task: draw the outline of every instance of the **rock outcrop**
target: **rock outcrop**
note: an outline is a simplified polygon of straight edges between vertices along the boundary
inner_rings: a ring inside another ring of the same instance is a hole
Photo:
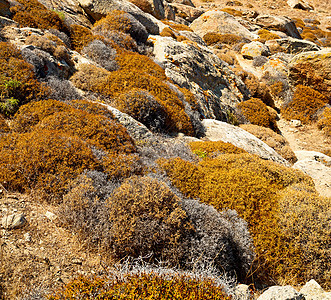
[[[206,119],[201,122],[205,128],[205,135],[208,140],[215,141],[221,141],[230,143],[238,147],[243,149],[252,154],[258,155],[260,157],[264,159],[271,160],[289,167],[290,164],[273,149],[253,135],[246,131],[238,127],[231,125],[227,123],[214,120]]]
[[[258,36],[247,29],[242,25],[231,15],[225,12],[221,11],[208,11],[192,22],[191,26],[192,30],[202,37],[207,33],[211,32],[215,32],[221,34],[233,34],[238,35],[244,38],[251,40],[258,38]]]
[[[305,300],[305,299],[304,295],[296,291],[293,287],[289,286],[273,286],[266,290],[258,299],[259,300]]]
[[[244,58],[252,59],[258,56],[270,56],[271,54],[269,49],[266,45],[262,43],[257,41],[254,41],[247,44],[246,44],[242,47],[241,54]]]
[[[305,52],[294,56],[290,62],[289,67],[289,78],[292,84],[295,85],[302,84],[310,87],[318,91],[323,94],[331,101],[331,48],[325,48],[319,51]]]
[[[201,112],[205,118],[214,118],[220,120],[228,121],[228,115],[238,102],[249,98],[249,92],[239,77],[234,74],[225,63],[221,60],[210,50],[206,47],[188,41],[178,42],[169,37],[152,36],[148,39],[153,42],[155,59],[161,63],[165,69],[166,75],[181,87],[187,88],[195,94],[200,105]]]

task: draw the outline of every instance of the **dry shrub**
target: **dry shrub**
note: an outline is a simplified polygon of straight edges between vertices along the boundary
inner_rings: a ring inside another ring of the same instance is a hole
[[[249,90],[251,94],[251,97],[260,99],[268,106],[275,108],[275,104],[269,88],[265,83],[261,83],[259,79],[254,76],[253,74],[250,74],[246,76],[245,75],[243,79],[246,86]]]
[[[243,38],[237,35],[233,34],[221,34],[213,32],[210,32],[206,34],[202,37],[208,46],[214,45],[220,43],[226,44],[231,46],[239,43],[242,42]]]
[[[173,30],[178,31],[188,31],[193,32],[193,31],[189,26],[182,24],[171,22],[172,21],[163,20],[162,22],[172,28]]]
[[[30,27],[44,29],[56,29],[63,32],[69,32],[69,29],[62,19],[60,18],[59,14],[54,11],[48,10],[46,7],[36,0],[16,0],[20,3],[10,9],[13,14],[13,20],[17,22],[24,27]]]
[[[223,11],[229,14],[234,16],[241,17],[243,15],[242,11],[241,11],[231,8],[226,7],[226,8],[221,9],[221,11]]]
[[[328,99],[322,94],[312,88],[301,85],[297,85],[294,93],[292,101],[286,104],[285,103],[281,109],[281,112],[285,119],[290,120],[295,119],[299,120],[305,124],[310,122],[316,119],[316,115],[317,111],[323,107],[328,103]]]
[[[146,91],[138,89],[133,89],[125,93],[121,94],[113,100],[112,105],[121,111],[128,114],[135,119],[145,125],[150,129],[154,131],[161,132],[165,129],[165,124],[170,122],[167,112],[165,108],[156,98],[151,95]]]
[[[160,32],[160,36],[165,37],[173,37],[171,38],[175,39],[177,38],[175,33],[173,32],[171,28],[167,27],[166,27]]]
[[[77,109],[80,109],[87,112],[91,114],[97,115],[101,115],[108,118],[109,119],[114,120],[115,118],[112,112],[109,110],[103,105],[99,103],[93,102],[86,100],[74,100],[67,103],[69,104],[73,107]]]
[[[131,153],[135,151],[135,147],[133,141],[123,126],[100,115],[94,115],[78,109],[71,109],[68,105],[65,111],[54,113],[41,119],[36,126],[36,129],[41,129],[54,130],[67,133],[73,136],[77,136],[91,145],[108,152],[115,153]]]
[[[174,195],[165,184],[148,177],[133,177],[124,182],[113,194],[108,200],[111,228],[110,233],[112,237],[112,246],[115,256],[119,257],[132,256],[134,257],[145,256],[153,252],[153,259],[165,259],[175,265],[182,260],[185,247],[183,240],[193,229],[184,210],[180,206],[178,197]]]
[[[80,52],[81,50],[95,39],[91,30],[85,27],[80,25],[75,24],[70,27],[71,32],[70,37],[71,43],[73,50]]]
[[[38,194],[43,198],[49,201],[60,201],[69,181],[75,178],[86,169],[97,169],[99,165],[88,144],[77,137],[55,131],[45,129],[22,134],[14,133],[0,137],[0,181],[7,189],[24,192],[28,192],[32,190],[38,190]]]
[[[194,135],[194,129],[190,119],[186,113],[184,104],[179,98],[177,93],[170,88],[167,84],[159,78],[165,76],[158,65],[147,59],[142,59],[137,65],[146,66],[146,71],[159,77],[157,77],[146,74],[144,69],[135,68],[133,65],[129,71],[128,67],[132,65],[132,61],[123,59],[118,62],[124,66],[121,69],[110,73],[103,69],[94,66],[88,65],[83,66],[79,71],[75,73],[71,80],[78,88],[95,92],[115,98],[124,93],[133,89],[139,89],[148,91],[151,95],[160,100],[160,104],[164,106],[169,117],[169,122],[166,123],[165,131],[170,132],[182,132],[188,135]],[[139,56],[132,56],[138,60]]]
[[[247,120],[252,124],[269,128],[278,133],[280,131],[277,125],[275,116],[272,115],[269,111],[268,107],[259,99],[255,98],[250,98],[252,99],[242,102],[238,103],[237,106],[238,108]]]
[[[233,145],[230,143],[228,143],[220,141],[199,141],[195,142],[192,142],[189,144],[192,151],[194,153],[200,157],[203,158],[208,157],[210,158],[215,157],[221,154],[228,154],[233,153],[231,154],[247,153],[246,151]]]
[[[123,11],[117,10],[113,10],[115,11],[110,12],[107,16],[96,22],[93,27],[93,31],[101,35],[108,34],[105,32],[112,31],[119,31],[128,34],[135,40],[140,43],[140,42],[145,43],[148,37],[148,34],[144,26],[139,22],[135,18],[129,14]]]
[[[56,76],[48,76],[46,79],[46,83],[47,85],[50,89],[49,95],[48,95],[50,99],[56,99],[60,101],[69,101],[75,99],[81,99],[82,97],[75,88],[72,83],[68,80],[59,78]]]
[[[280,228],[291,243],[301,251],[302,255],[298,261],[296,270],[289,275],[295,277],[294,282],[305,282],[313,278],[319,282],[323,287],[328,288],[331,279],[330,262],[331,251],[330,242],[331,229],[330,225],[331,217],[330,213],[331,209],[331,198],[321,197],[313,190],[308,187],[304,184],[298,184],[287,188],[280,193],[280,216],[279,220]],[[292,260],[286,263],[292,264]]]
[[[288,142],[284,137],[268,128],[250,124],[242,124],[244,125],[240,125],[240,127],[249,132],[264,142],[292,164],[296,162],[298,160],[297,159]]]
[[[102,41],[98,40],[94,40],[82,49],[82,54],[86,55],[91,59],[102,67],[109,71],[114,71],[118,69],[119,67],[116,61],[115,62],[116,54],[116,50],[104,44]]]
[[[168,274],[160,274],[153,272],[142,272],[123,275],[119,278],[95,278],[89,279],[85,277],[80,277],[70,282],[59,291],[54,294],[49,296],[49,300],[80,299],[94,299],[98,298],[107,299],[125,299],[129,300],[134,299],[158,299],[162,300],[169,299],[179,300],[183,299],[200,300],[209,300],[213,299],[226,300],[234,299],[231,296],[227,295],[223,288],[217,285],[213,280],[206,278],[197,279],[186,275],[177,275],[172,272]]]
[[[20,55],[18,50],[12,44],[3,42],[4,43],[0,43],[0,68],[1,72],[0,85],[1,90],[0,95],[0,112],[11,116],[17,110],[20,105],[30,102],[32,100],[38,100],[47,97],[48,91],[47,87],[39,82],[36,78],[31,65],[23,60]],[[11,50],[13,56],[10,55]]]
[[[331,136],[331,109],[330,107],[326,107],[328,108],[325,108],[321,116],[319,117],[318,124],[317,124],[319,129],[322,129],[327,136]]]
[[[258,34],[261,40],[262,39],[266,41],[276,39],[280,39],[280,37],[276,34],[270,32],[269,30],[265,29],[260,29],[258,32]]]
[[[9,126],[7,124],[5,119],[0,115],[0,134],[9,132],[10,130]]]
[[[295,183],[302,182],[308,186],[313,186],[312,180],[299,171],[287,168],[272,162],[263,160],[251,154],[223,154],[214,159],[206,159],[197,164],[191,163],[178,158],[160,161],[161,167],[166,171],[172,182],[185,196],[200,198],[202,202],[212,205],[219,211],[227,209],[235,209],[242,218],[247,221],[251,234],[252,234],[257,255],[256,263],[253,269],[254,277],[264,281],[281,280],[297,268],[297,261],[300,260],[301,253],[282,232],[278,223],[279,217],[279,204],[277,192]]]

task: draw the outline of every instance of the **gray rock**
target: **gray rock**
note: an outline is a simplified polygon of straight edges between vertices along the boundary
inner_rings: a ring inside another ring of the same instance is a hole
[[[278,30],[284,32],[288,35],[295,38],[301,39],[300,33],[299,33],[297,28],[296,28],[295,24],[290,18],[286,17],[275,16],[267,15],[261,15],[256,18],[255,19],[255,23],[260,26],[265,28],[268,29]]]
[[[155,59],[161,63],[165,69],[166,75],[180,86],[188,89],[195,95],[200,106],[201,112],[205,118],[211,118],[228,121],[228,115],[239,102],[249,98],[249,92],[239,77],[234,74],[232,70],[229,69],[228,65],[221,60],[208,48],[201,45],[197,46],[192,43],[185,42],[178,42],[171,38],[156,36],[150,36],[149,39],[154,45],[154,51]]]
[[[167,2],[172,3],[176,3],[190,6],[195,7],[192,1],[190,0],[167,0]]]
[[[165,11],[164,7],[163,2],[162,0],[128,0],[132,3],[138,7],[145,12],[151,14],[155,17],[159,19],[164,19],[165,17]]]
[[[190,40],[199,44],[207,47],[207,45],[201,37],[194,32],[188,31],[180,31],[180,35],[181,35],[189,39]]]
[[[176,15],[180,15],[183,19],[189,22],[191,22],[193,21],[202,15],[205,11],[205,10],[182,4],[174,3],[170,3],[169,6],[171,6],[174,10]]]
[[[330,293],[326,293],[318,283],[313,279],[312,279],[303,286],[300,291],[305,297],[306,300],[324,300],[331,299],[331,295]]]
[[[249,289],[249,286],[244,284],[240,284],[236,286],[234,290],[234,294],[236,298],[234,299],[241,300],[247,300],[252,299],[252,295]]]
[[[2,16],[9,17],[11,15],[10,10],[10,3],[6,0],[0,0],[0,15]]]
[[[287,3],[291,8],[297,9],[301,9],[307,11],[315,10],[314,9],[314,7],[305,1],[303,0],[288,0]]]
[[[8,26],[19,27],[19,24],[16,22],[6,17],[0,16],[0,25],[1,27]]]
[[[175,11],[173,7],[171,6],[166,2],[164,3],[165,17],[165,18],[169,20],[175,21],[176,17]]]
[[[167,26],[153,16],[149,14],[144,12],[133,4],[125,0],[78,0],[80,5],[88,15],[96,21],[104,17],[110,12],[114,10],[121,10],[129,13],[139,21],[147,30],[151,34],[158,34]]]
[[[286,52],[291,54],[295,54],[303,52],[312,51],[318,51],[322,49],[319,46],[312,42],[306,40],[298,39],[290,37],[286,37],[288,38],[279,39],[268,41],[267,40],[266,45],[268,45],[268,43],[275,42],[282,47],[283,47]]]
[[[258,155],[260,157],[264,159],[273,161],[281,164],[287,166],[291,165],[273,149],[256,137],[248,132],[238,127],[216,120],[204,119],[202,122],[206,130],[205,134],[207,139],[213,141],[221,141],[230,143],[238,147],[243,149],[252,154]]]
[[[273,286],[266,290],[257,300],[305,300],[305,297],[300,293],[296,291],[293,287],[289,286]]]
[[[203,37],[206,33],[213,32],[224,34],[234,34],[250,40],[257,39],[258,35],[252,33],[242,25],[231,15],[225,12],[221,11],[215,11],[211,10],[206,12],[194,21],[192,23],[190,27],[200,36]]]
[[[331,162],[329,157],[321,153],[310,151],[294,151],[296,156],[297,156],[298,160],[293,166],[293,168],[301,170],[312,178],[315,184],[316,190],[323,196],[327,197],[331,197],[331,180],[330,182],[331,174]]]
[[[112,112],[119,123],[123,125],[127,130],[130,136],[135,140],[139,140],[152,138],[153,136],[152,132],[144,125],[133,118],[127,114],[123,113],[120,111],[108,105],[104,104],[101,104],[104,106]]]
[[[258,56],[270,56],[271,54],[269,49],[268,46],[267,46],[262,43],[257,41],[254,41],[247,44],[243,45],[241,52],[241,55],[245,58],[252,59]]]
[[[2,219],[2,227],[6,229],[17,229],[23,227],[27,222],[23,214],[20,214],[17,213],[6,216],[5,215]]]

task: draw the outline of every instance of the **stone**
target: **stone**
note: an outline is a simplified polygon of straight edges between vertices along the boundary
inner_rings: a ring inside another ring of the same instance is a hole
[[[173,39],[168,37],[150,36],[149,39],[154,45],[154,53],[155,59],[163,65],[166,75],[175,83],[190,90],[195,95],[204,118],[211,118],[220,120],[229,121],[229,113],[235,108],[236,104],[250,97],[249,92],[239,77],[235,75],[233,71],[208,48],[188,41],[178,42]]]
[[[254,41],[247,44],[244,44],[241,51],[241,55],[245,58],[250,59],[252,59],[258,56],[270,56],[271,54],[269,49],[268,46],[267,46],[262,43],[257,41]]]
[[[286,166],[290,166],[289,162],[288,162],[273,149],[256,137],[248,132],[240,128],[230,124],[216,120],[204,119],[202,122],[205,128],[205,136],[207,140],[214,141],[221,141],[230,143],[238,147],[243,149],[252,154],[258,155],[260,157],[264,159],[273,161],[281,164]]]
[[[2,27],[6,26],[19,27],[19,24],[16,22],[6,17],[0,16],[0,26]]]
[[[10,8],[10,3],[6,0],[0,0],[0,16],[10,17],[9,16],[11,15]]]
[[[27,222],[23,214],[10,214],[12,215],[4,216],[2,219],[2,227],[6,229],[17,229],[23,227]]]
[[[259,15],[255,20],[255,24],[256,24],[264,28],[269,29],[278,30],[284,32],[288,35],[295,38],[301,39],[300,33],[299,32],[295,24],[290,18],[286,17],[277,16],[265,15]]]
[[[310,87],[320,92],[329,99],[331,99],[331,48],[325,48],[319,51],[311,51],[298,54],[294,56],[291,60],[289,64],[289,79],[291,83],[295,86],[299,84],[305,85]]]
[[[49,220],[54,221],[57,219],[57,216],[53,213],[49,211],[48,210],[45,214],[45,215]]]
[[[115,108],[105,104],[101,104],[104,106],[112,112],[119,123],[123,125],[127,130],[131,137],[135,140],[139,140],[148,139],[153,137],[153,133],[143,124],[139,122],[127,114],[123,113]]]
[[[176,17],[176,14],[174,8],[171,6],[166,2],[164,4],[165,18],[169,20],[175,21]]]
[[[196,43],[207,47],[207,45],[201,37],[194,32],[188,31],[180,31],[180,35],[181,35]]]
[[[305,297],[300,293],[296,291],[293,287],[289,286],[274,286],[269,288],[260,296],[259,296],[257,300],[305,300]]]
[[[319,46],[312,42],[307,40],[298,39],[290,37],[279,39],[274,40],[266,41],[266,45],[273,43],[276,43],[283,48],[286,53],[295,54],[303,52],[312,51],[318,51],[322,49]]]
[[[191,0],[169,0],[166,2],[173,3],[181,4],[185,5],[195,7],[195,6]]]
[[[205,11],[205,10],[182,4],[174,3],[169,4],[169,6],[171,6],[175,12],[175,14],[179,16],[185,20],[189,22],[191,22],[193,21],[202,15]]]
[[[26,232],[28,233],[25,233],[23,236],[25,241],[30,242],[31,241],[31,237],[30,233]]]
[[[290,123],[291,126],[297,128],[297,127],[301,127],[302,126],[302,122],[299,120],[291,120]]]
[[[249,40],[257,39],[259,35],[252,33],[242,25],[231,15],[225,12],[221,11],[212,10],[204,13],[200,17],[193,21],[190,27],[195,32],[202,37],[207,33],[214,32],[221,34],[234,34],[240,36]]]
[[[309,153],[311,151],[294,151],[296,156],[297,156],[298,160],[293,166],[293,168],[301,170],[312,178],[315,184],[316,190],[323,196],[327,197],[331,197],[331,186],[330,182],[331,174],[331,164],[330,160],[327,156],[317,152],[313,152]]]
[[[305,1],[303,0],[288,0],[287,3],[291,8],[305,10],[305,11],[309,11],[314,10],[314,7]]]
[[[159,20],[153,16],[149,14],[144,12],[139,8],[133,4],[125,0],[78,0],[78,2],[88,16],[89,16],[95,21],[99,20],[104,17],[109,13],[114,10],[121,10],[129,13],[139,21],[146,29],[150,34],[158,34],[167,26]]]
[[[132,3],[138,7],[143,11],[150,14],[159,19],[164,19],[165,17],[165,12],[163,2],[162,0],[128,0]]]
[[[306,300],[322,300],[331,299],[331,297],[327,295],[319,284],[313,279],[312,279],[303,286],[300,291],[305,297]]]
[[[247,300],[252,299],[252,295],[250,291],[249,286],[244,284],[239,284],[235,287],[234,292],[234,294],[236,298],[234,299],[241,300]]]

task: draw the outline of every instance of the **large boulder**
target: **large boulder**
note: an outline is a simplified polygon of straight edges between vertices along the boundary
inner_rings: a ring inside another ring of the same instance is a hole
[[[192,22],[191,27],[196,33],[202,37],[207,33],[214,32],[221,34],[234,34],[246,38],[250,40],[256,39],[259,37],[257,35],[252,33],[242,25],[231,15],[225,12],[212,10],[213,11],[208,11]]]
[[[243,149],[252,154],[258,155],[260,157],[267,160],[271,160],[286,166],[290,166],[289,162],[288,162],[273,149],[256,137],[248,132],[240,128],[227,123],[215,120],[205,119],[201,122],[205,128],[205,136],[208,140],[213,141],[221,141],[225,142],[230,143],[238,147]]]
[[[196,97],[200,106],[202,115],[206,118],[212,118],[225,121],[229,121],[229,114],[238,102],[242,101],[250,97],[249,92],[239,77],[238,77],[229,69],[228,65],[221,60],[208,48],[190,41],[179,42],[169,37],[150,36],[149,40],[154,43],[154,51],[155,59],[161,63],[165,69],[166,75],[177,84],[190,90]]]
[[[315,10],[314,9],[314,7],[305,1],[303,0],[288,0],[287,3],[291,8],[297,9],[301,9],[307,11]]]
[[[165,17],[165,11],[164,7],[163,2],[162,0],[128,0],[132,3],[138,7],[143,11],[147,13],[151,14],[155,17],[159,19],[164,19]]]
[[[0,16],[4,16],[6,17],[10,16],[10,3],[6,0],[0,0]]]
[[[286,17],[277,16],[265,15],[259,15],[255,20],[255,24],[267,29],[270,29],[284,32],[288,35],[295,38],[301,39],[300,33],[299,32],[295,24],[290,18]]]
[[[167,26],[153,16],[149,14],[144,12],[139,8],[133,4],[125,0],[78,0],[79,4],[84,10],[86,14],[96,21],[104,17],[110,12],[115,10],[119,10],[124,11],[129,13],[137,19],[147,30],[151,34],[158,34]]]
[[[256,300],[305,300],[305,297],[300,293],[296,291],[293,287],[289,286],[273,286],[269,288]]]
[[[328,98],[331,104],[331,48],[324,48],[323,50],[311,52],[305,52],[294,56],[290,62],[289,67],[289,77],[292,84],[296,85],[300,84],[308,86],[318,91],[323,94]]]
[[[321,50],[321,48],[313,42],[305,40],[293,38],[292,37],[288,37],[286,38],[278,39],[274,40],[266,41],[265,45],[270,45],[275,44],[283,48],[283,51],[287,53],[294,54],[310,51],[317,51]]]

